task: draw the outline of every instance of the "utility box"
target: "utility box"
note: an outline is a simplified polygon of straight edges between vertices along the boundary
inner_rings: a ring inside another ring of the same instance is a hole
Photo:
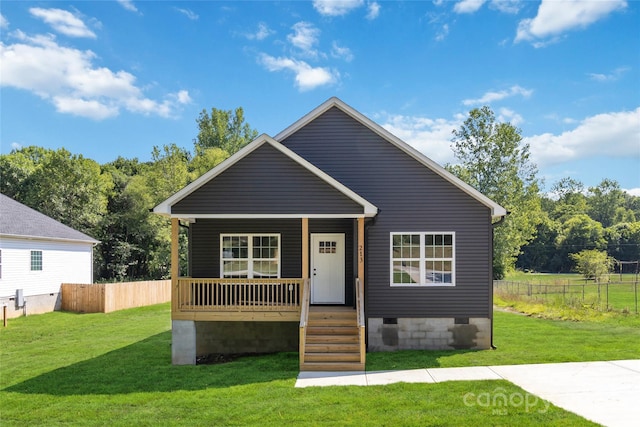
[[[24,305],[24,293],[23,289],[17,289],[16,292],[16,298],[15,300],[16,304],[16,308],[22,308]]]

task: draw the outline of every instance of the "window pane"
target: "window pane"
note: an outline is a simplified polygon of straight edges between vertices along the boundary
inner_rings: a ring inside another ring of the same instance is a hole
[[[244,278],[248,277],[248,266],[247,261],[225,261],[223,264],[223,273],[224,277],[229,278]]]
[[[444,234],[444,245],[451,246],[452,246],[453,242],[452,241],[452,237],[454,237],[450,234],[446,234],[445,236]]]
[[[42,251],[31,251],[31,271],[41,271],[42,269]]]
[[[276,278],[278,271],[278,265],[276,261],[255,261],[253,264],[253,278]]]
[[[420,274],[419,269],[419,261],[393,261],[393,282],[397,284],[412,283],[418,283]]]

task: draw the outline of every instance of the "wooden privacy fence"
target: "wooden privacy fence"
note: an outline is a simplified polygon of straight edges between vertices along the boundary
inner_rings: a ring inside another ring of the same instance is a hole
[[[124,309],[145,306],[171,301],[171,280],[157,280],[152,281],[94,284],[61,284],[61,310],[68,311],[90,313],[100,312],[105,313]]]

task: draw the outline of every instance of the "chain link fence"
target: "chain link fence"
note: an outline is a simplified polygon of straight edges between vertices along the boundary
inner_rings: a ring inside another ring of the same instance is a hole
[[[610,275],[609,277],[599,281],[584,279],[561,279],[550,282],[543,281],[537,282],[533,281],[527,282],[510,281],[502,280],[494,281],[494,295],[506,300],[522,300],[533,303],[563,305],[576,308],[589,308],[601,311],[615,311],[623,313],[639,313],[639,284],[637,275]]]

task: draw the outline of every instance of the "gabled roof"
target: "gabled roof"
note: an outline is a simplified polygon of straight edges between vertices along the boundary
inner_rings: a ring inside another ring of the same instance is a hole
[[[252,153],[267,143],[292,160],[358,205],[362,206],[362,212],[359,216],[371,217],[377,215],[377,207],[372,204],[362,197],[280,143],[264,133],[233,155],[155,207],[153,211],[159,214],[176,217],[184,217],[184,214],[177,214],[172,212],[172,206],[184,199]],[[248,213],[243,217],[283,217],[283,215],[259,215]],[[196,217],[225,217],[230,215],[199,215]],[[244,215],[232,215],[238,219]],[[293,216],[305,216],[297,214]]]
[[[334,107],[339,109],[410,156],[481,203],[490,209],[493,218],[503,217],[507,214],[506,209],[493,201],[468,184],[449,172],[441,166],[400,139],[382,127],[348,105],[336,97],[332,97],[275,136],[274,139],[281,142],[329,110]]]
[[[0,194],[0,236],[33,239],[38,239],[87,243],[96,244],[100,242],[83,233],[65,225],[3,194]]]

